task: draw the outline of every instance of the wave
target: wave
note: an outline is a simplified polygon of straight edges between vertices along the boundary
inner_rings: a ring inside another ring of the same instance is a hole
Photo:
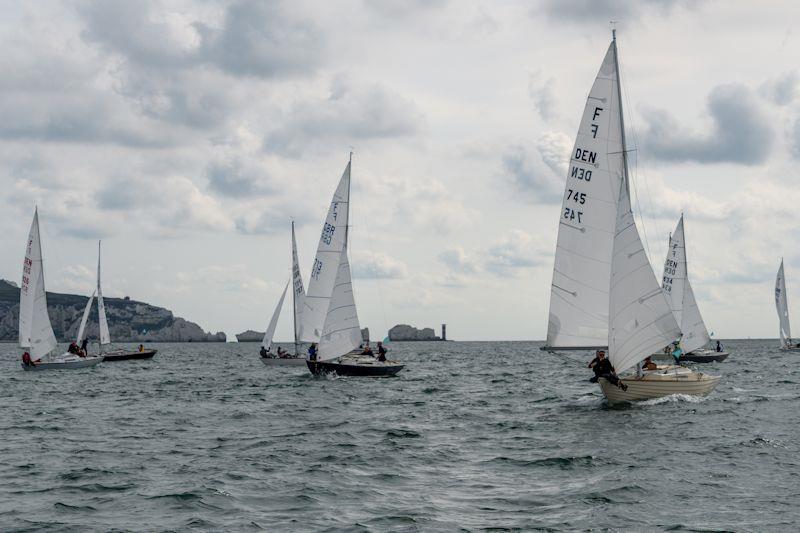
[[[698,404],[704,402],[707,397],[703,397],[683,394],[673,394],[668,396],[635,402],[639,405],[657,405],[667,403],[673,403],[682,402]]]

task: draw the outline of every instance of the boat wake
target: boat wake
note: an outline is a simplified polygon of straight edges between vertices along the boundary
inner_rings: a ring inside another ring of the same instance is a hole
[[[706,397],[695,396],[684,394],[673,394],[667,396],[636,402],[640,405],[656,405],[670,403],[684,402],[697,404],[705,401]]]

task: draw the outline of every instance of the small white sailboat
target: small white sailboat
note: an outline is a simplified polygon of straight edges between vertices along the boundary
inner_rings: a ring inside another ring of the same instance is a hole
[[[135,351],[121,349],[107,350],[104,351],[103,347],[111,344],[111,340],[108,323],[102,291],[101,276],[101,242],[98,241],[97,285],[96,289],[98,309],[99,337],[99,342],[101,354],[105,362],[112,362],[125,360],[142,359],[152,359],[158,351],[154,349],[145,349],[141,344],[139,350]],[[87,311],[90,307],[91,303],[90,297],[82,322],[82,328],[88,315]]]
[[[788,296],[786,290],[783,259],[781,259],[781,263],[777,274],[775,288],[775,295],[776,307],[779,318],[780,349],[786,351],[800,351],[800,343],[793,342],[791,335],[788,308]]]
[[[361,354],[357,349],[362,343],[361,330],[355,303],[348,254],[348,231],[352,155],[334,194],[322,232],[310,280],[303,317],[303,335],[305,340],[319,344],[315,358],[307,360],[307,365],[312,375],[334,373],[343,376],[361,376],[382,377],[393,376],[402,370],[404,365],[394,361],[382,361],[370,355]]]
[[[571,157],[561,212],[552,286],[546,350],[580,350],[608,348],[611,365],[621,374],[637,365],[655,350],[679,339],[680,329],[659,285],[641,242],[631,209],[627,157],[615,33],[588,97]],[[621,379],[627,390],[617,387],[602,378],[598,381],[602,391],[610,403],[654,398],[674,394],[708,394],[720,379],[679,367],[669,367],[651,371],[641,371]]]
[[[299,354],[301,315],[304,305],[305,291],[299,265],[294,224],[293,220],[291,225],[292,245],[292,271],[293,305],[294,355],[284,353],[279,356],[270,352],[274,333],[286,292],[285,288],[263,338],[261,350],[261,361],[266,365],[305,365],[305,357]]]
[[[94,366],[102,361],[102,357],[82,357],[69,352],[56,355],[51,354],[58,347],[48,314],[38,216],[38,210],[36,208],[31,226],[26,248],[20,292],[19,345],[25,352],[23,356],[23,370],[32,371],[55,369],[76,369]]]
[[[729,354],[723,351],[716,351],[704,348],[711,340],[696,301],[688,275],[688,269],[683,215],[682,214],[674,232],[670,235],[668,251],[664,266],[662,281],[662,288],[682,333],[680,345],[684,353],[680,355],[679,361],[702,362],[723,361]],[[672,358],[671,349],[667,348],[667,357]]]

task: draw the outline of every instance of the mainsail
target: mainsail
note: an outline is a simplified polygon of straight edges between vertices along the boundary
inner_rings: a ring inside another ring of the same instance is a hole
[[[609,296],[609,358],[616,371],[620,373],[633,366],[650,354],[677,340],[680,335],[680,329],[663,291],[659,285],[641,241],[631,208],[628,188],[623,184],[620,189],[615,237],[613,241],[613,252]]]
[[[608,340],[609,280],[620,187],[626,171],[625,148],[619,86],[616,43],[615,39],[609,47],[587,99],[570,162],[560,216],[551,292],[547,339],[547,347],[555,349],[574,349],[604,347]]]
[[[337,275],[320,341],[318,359],[323,361],[337,358],[348,353],[359,346],[362,341],[360,326],[354,298],[351,274],[347,253],[347,247],[346,243],[341,255]]]
[[[97,291],[98,315],[100,339],[99,341],[101,345],[105,345],[111,342],[110,337],[104,303],[101,286],[101,242],[98,240],[98,255],[97,278]]]
[[[88,298],[80,324],[77,336],[76,343],[80,346],[83,341],[88,318],[96,291],[93,291],[92,295]]]
[[[674,232],[670,237],[669,248],[665,262],[662,283],[662,287],[668,302],[682,333],[681,344],[683,351],[687,353],[702,347],[711,341],[696,302],[688,276],[684,227],[684,220],[682,215]]]
[[[283,305],[289,282],[287,282],[267,328],[261,345],[268,350],[271,348],[273,337],[275,332],[281,309]]]
[[[302,314],[305,303],[305,290],[299,264],[296,240],[295,235],[294,222],[292,221],[292,273],[294,325],[294,331],[295,351],[297,351],[297,344],[301,336],[302,318]]]
[[[27,243],[20,292],[19,341],[20,347],[28,350],[33,360],[38,360],[56,348],[57,342],[48,316],[42,253],[37,209],[34,214]]]
[[[337,275],[340,268],[342,251],[345,245],[349,211],[350,177],[351,162],[349,161],[333,196],[319,242],[305,298],[305,304],[302,310],[302,340],[309,342],[319,342],[325,322]]]
[[[784,264],[782,259],[776,278],[775,291],[775,295],[776,307],[780,323],[780,342],[781,348],[787,348],[788,344],[791,340],[791,336],[789,320],[788,305],[786,290],[784,271]]]

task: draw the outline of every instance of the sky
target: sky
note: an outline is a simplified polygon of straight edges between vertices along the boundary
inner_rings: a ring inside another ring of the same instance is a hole
[[[800,251],[794,244],[800,222],[800,76],[798,62],[800,4],[793,2],[564,0],[512,1],[431,0],[243,1],[187,0],[0,2],[0,251],[0,277],[19,282],[26,238],[35,204],[39,206],[48,291],[90,294],[95,278],[97,239],[103,239],[104,294],[135,299],[162,306],[210,331],[264,330],[290,273],[290,221],[295,220],[301,266],[306,283],[330,198],[353,150],[350,252],[359,317],[377,339],[396,323],[437,328],[447,322],[449,338],[464,340],[524,340],[545,338],[555,243],[568,160],[586,98],[611,38],[610,21],[616,21],[629,146],[633,146],[634,207],[650,258],[660,280],[668,238],[682,211],[685,215],[690,278],[706,323],[717,338],[776,337],[779,327],[772,293],[780,258],[785,257],[790,314],[800,329]],[[275,338],[292,337],[289,300]]]

